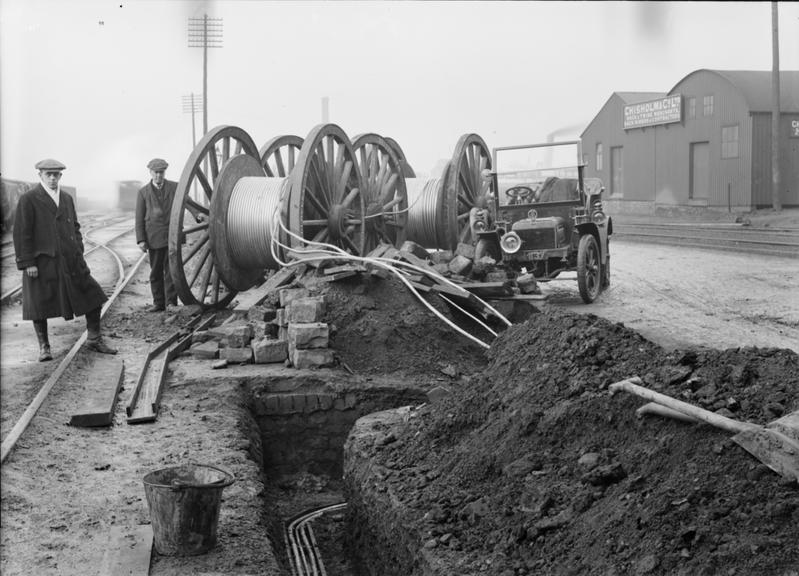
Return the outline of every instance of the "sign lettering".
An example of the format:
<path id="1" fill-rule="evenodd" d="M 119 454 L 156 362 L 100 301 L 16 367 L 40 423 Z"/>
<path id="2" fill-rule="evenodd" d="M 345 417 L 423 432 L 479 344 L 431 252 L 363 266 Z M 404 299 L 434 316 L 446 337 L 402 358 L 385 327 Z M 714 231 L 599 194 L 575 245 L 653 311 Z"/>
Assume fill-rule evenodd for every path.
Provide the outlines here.
<path id="1" fill-rule="evenodd" d="M 793 119 L 795 120 L 791 120 L 791 124 L 790 137 L 793 138 L 799 138 L 799 119 Z"/>
<path id="2" fill-rule="evenodd" d="M 624 106 L 624 129 L 636 128 L 677 122 L 681 122 L 682 102 L 682 96 L 678 94 L 651 101 Z"/>

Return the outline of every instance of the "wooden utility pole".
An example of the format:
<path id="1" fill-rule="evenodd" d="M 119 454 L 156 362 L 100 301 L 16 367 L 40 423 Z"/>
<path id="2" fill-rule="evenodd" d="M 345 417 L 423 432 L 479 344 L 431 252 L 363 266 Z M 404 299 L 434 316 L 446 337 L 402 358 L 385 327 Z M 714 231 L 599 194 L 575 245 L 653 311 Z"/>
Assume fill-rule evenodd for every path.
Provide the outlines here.
<path id="1" fill-rule="evenodd" d="M 209 18 L 206 13 L 202 18 L 189 18 L 188 38 L 189 42 L 189 47 L 199 47 L 203 48 L 203 91 L 202 96 L 203 126 L 203 135 L 207 133 L 208 129 L 207 84 L 207 60 L 208 48 L 222 47 L 222 33 L 223 31 L 222 18 Z"/>
<path id="2" fill-rule="evenodd" d="M 202 103 L 197 94 L 192 93 L 189 95 L 184 95 L 182 101 L 184 113 L 191 113 L 192 117 L 192 148 L 196 147 L 196 144 L 195 113 L 202 110 Z"/>
<path id="3" fill-rule="evenodd" d="M 773 210 L 779 211 L 782 209 L 780 197 L 781 189 L 780 158 L 780 85 L 779 52 L 778 19 L 778 2 L 774 1 L 772 5 L 772 51 L 773 55 L 772 78 L 772 96 L 771 149 L 772 183 L 771 197 Z"/>

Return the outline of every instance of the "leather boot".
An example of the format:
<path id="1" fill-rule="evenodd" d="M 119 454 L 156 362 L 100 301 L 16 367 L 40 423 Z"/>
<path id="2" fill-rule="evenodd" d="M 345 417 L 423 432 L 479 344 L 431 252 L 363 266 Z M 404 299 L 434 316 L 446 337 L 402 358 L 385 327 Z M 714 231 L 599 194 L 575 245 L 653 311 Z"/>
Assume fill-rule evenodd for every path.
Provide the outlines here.
<path id="1" fill-rule="evenodd" d="M 52 360 L 52 357 L 49 343 L 47 321 L 48 320 L 41 320 L 33 321 L 35 331 L 38 339 L 40 353 L 37 361 L 42 362 Z"/>
<path id="2" fill-rule="evenodd" d="M 88 334 L 86 342 L 87 348 L 103 354 L 117 354 L 117 350 L 107 345 L 102 338 L 100 324 L 100 307 L 87 313 L 86 316 L 87 330 Z"/>

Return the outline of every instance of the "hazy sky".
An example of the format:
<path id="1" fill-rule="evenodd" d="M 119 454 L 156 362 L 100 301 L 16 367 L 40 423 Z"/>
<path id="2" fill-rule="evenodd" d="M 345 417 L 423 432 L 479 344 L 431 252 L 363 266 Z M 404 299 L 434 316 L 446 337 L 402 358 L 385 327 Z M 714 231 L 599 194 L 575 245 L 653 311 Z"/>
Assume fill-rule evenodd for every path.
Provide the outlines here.
<path id="1" fill-rule="evenodd" d="M 166 177 L 177 181 L 192 147 L 191 115 L 182 111 L 182 96 L 202 92 L 202 49 L 188 47 L 188 17 L 223 18 L 223 47 L 209 50 L 208 124 L 235 124 L 248 132 L 258 146 L 281 133 L 304 136 L 322 120 L 322 97 L 329 97 L 330 119 L 351 137 L 367 131 L 395 138 L 418 173 L 428 172 L 441 159 L 450 157 L 460 135 L 475 131 L 492 147 L 545 141 L 549 133 L 571 129 L 574 136 L 591 120 L 614 91 L 668 91 L 687 74 L 698 69 L 771 70 L 771 2 L 707 2 L 355 2 L 122 0 L 0 0 L 0 169 L 5 178 L 36 180 L 35 162 L 52 156 L 68 166 L 62 183 L 78 187 L 78 195 L 116 198 L 116 180 L 148 180 L 147 161 L 156 155 L 171 163 Z M 782 70 L 799 70 L 799 4 L 780 3 L 780 62 Z M 196 116 L 198 140 L 202 130 L 202 114 Z"/>

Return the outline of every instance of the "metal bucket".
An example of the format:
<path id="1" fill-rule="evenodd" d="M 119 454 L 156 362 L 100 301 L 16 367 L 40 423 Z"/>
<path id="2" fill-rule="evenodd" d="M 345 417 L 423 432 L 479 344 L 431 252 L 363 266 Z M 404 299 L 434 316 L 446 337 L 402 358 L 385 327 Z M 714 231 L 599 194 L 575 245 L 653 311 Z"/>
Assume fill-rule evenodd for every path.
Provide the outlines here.
<path id="1" fill-rule="evenodd" d="M 145 475 L 143 479 L 153 530 L 155 550 L 160 554 L 174 556 L 188 556 L 206 553 L 216 545 L 218 520 L 222 490 L 235 481 L 234 474 L 213 466 L 196 464 L 189 464 L 158 470 Z"/>

